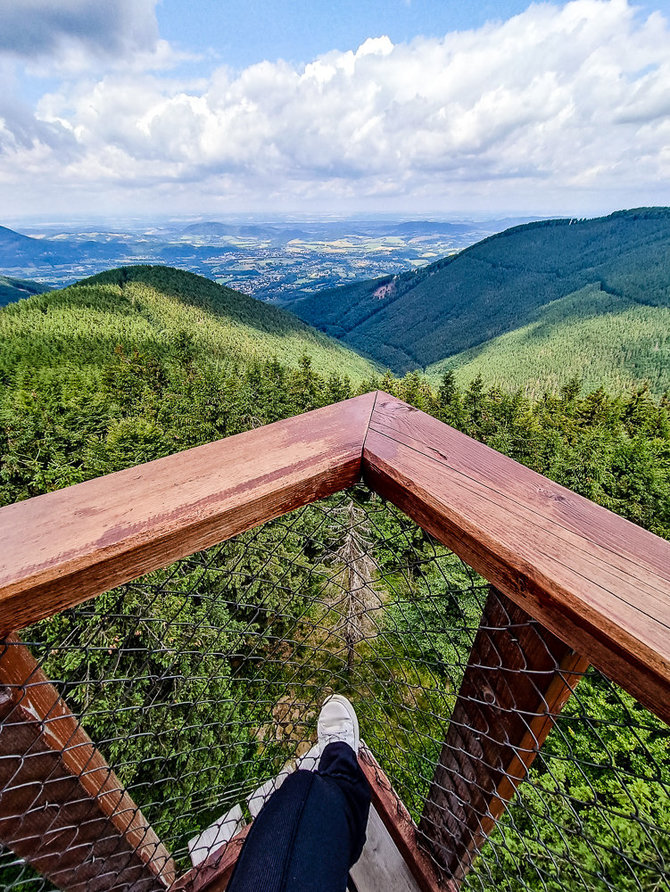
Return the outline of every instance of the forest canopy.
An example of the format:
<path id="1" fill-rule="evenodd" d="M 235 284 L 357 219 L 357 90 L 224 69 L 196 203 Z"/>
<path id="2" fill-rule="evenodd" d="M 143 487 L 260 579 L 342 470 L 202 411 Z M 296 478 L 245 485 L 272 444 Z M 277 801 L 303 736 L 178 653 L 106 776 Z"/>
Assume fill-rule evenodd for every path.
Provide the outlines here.
<path id="1" fill-rule="evenodd" d="M 147 461 L 375 389 L 385 390 L 659 535 L 670 539 L 670 401 L 641 385 L 615 394 L 602 387 L 585 389 L 578 378 L 537 394 L 486 386 L 480 375 L 462 384 L 448 367 L 434 382 L 415 371 L 398 378 L 294 324 L 286 313 L 256 318 L 254 304 L 215 290 L 198 291 L 198 279 L 156 270 L 149 273 L 114 271 L 86 284 L 20 301 L 0 314 L 0 455 L 0 503 L 7 504 Z M 47 655 L 45 665 L 52 677 L 67 679 L 68 699 L 128 784 L 141 791 L 161 783 L 169 798 L 154 797 L 147 809 L 153 823 L 168 834 L 181 853 L 193 826 L 174 812 L 176 802 L 190 813 L 201 807 L 203 827 L 219 813 L 226 785 L 252 783 L 268 697 L 279 702 L 288 681 L 280 663 L 263 660 L 293 623 L 315 624 L 311 602 L 319 572 L 339 573 L 318 557 L 337 540 L 339 502 L 325 513 L 315 506 L 284 526 L 281 521 L 222 545 L 217 558 L 236 573 L 220 575 L 212 563 L 185 562 L 154 574 L 146 585 L 102 595 L 83 615 L 65 613 L 29 631 L 29 640 Z M 560 778 L 540 767 L 494 842 L 498 866 L 472 874 L 472 889 L 535 889 L 545 852 L 566 846 L 561 826 L 580 836 L 571 802 L 587 798 L 579 819 L 612 850 L 626 834 L 623 855 L 596 855 L 585 847 L 577 875 L 571 850 L 555 879 L 542 873 L 542 888 L 557 890 L 587 873 L 589 891 L 638 889 L 629 865 L 644 864 L 652 887 L 658 876 L 658 852 L 670 829 L 662 791 L 670 773 L 670 756 L 658 721 L 644 712 L 644 733 L 633 753 L 625 736 L 584 727 L 583 715 L 611 717 L 623 702 L 630 715 L 640 716 L 640 706 L 593 676 L 581 683 L 582 703 L 566 709 L 564 735 L 549 737 L 547 755 L 562 766 Z M 431 696 L 442 702 L 452 694 L 468 652 L 469 638 L 449 639 L 446 626 L 477 627 L 481 589 L 444 553 L 435 567 L 435 544 L 418 529 L 392 516 L 374 525 L 370 503 L 354 494 L 355 507 L 378 554 L 377 598 L 390 577 L 400 594 L 399 604 L 387 603 L 390 633 L 379 646 L 374 677 L 362 676 L 373 701 L 367 728 L 376 735 L 378 758 L 399 759 L 384 743 L 395 678 L 407 678 L 410 686 L 426 685 L 427 663 L 449 669 Z M 391 728 L 402 744 L 398 776 L 403 795 L 418 818 L 417 718 L 404 711 Z M 633 820 L 620 790 L 600 765 L 650 762 L 658 776 L 636 780 Z M 140 650 L 150 628 L 145 591 L 155 617 L 180 616 L 168 647 Z M 556 789 L 565 804 L 560 826 L 549 821 L 540 837 L 526 824 Z M 153 712 L 146 707 L 157 698 L 175 702 L 163 724 L 161 762 L 152 750 Z M 246 760 L 233 765 L 220 747 L 222 728 L 242 728 L 234 741 Z M 16 892 L 34 888 L 17 866 L 0 866 L 0 876 Z M 248 655 L 256 668 L 243 697 L 235 669 Z M 413 603 L 397 565 L 399 541 L 412 569 Z M 123 713 L 117 712 L 113 690 L 137 672 Z M 428 722 L 422 732 L 431 743 L 421 758 L 435 760 L 439 729 Z M 90 676 L 110 679 L 91 714 Z M 59 644 L 83 633 L 90 644 L 73 654 Z M 365 641 L 354 641 L 344 663 L 366 656 Z M 285 751 L 269 749 L 267 757 L 279 768 Z M 199 748 L 212 754 L 208 773 L 203 773 Z M 199 677 L 216 673 L 205 698 Z M 206 653 L 201 660 L 191 645 L 194 636 Z M 613 826 L 604 808 L 623 814 Z M 434 715 L 436 706 L 426 699 L 426 715 Z M 141 733 L 131 740 L 137 714 Z M 651 846 L 647 826 L 658 828 Z M 288 608 L 281 596 L 294 591 Z M 454 578 L 464 591 L 454 597 Z M 436 600 L 420 602 L 428 590 Z M 221 663 L 221 653 L 238 655 Z"/>

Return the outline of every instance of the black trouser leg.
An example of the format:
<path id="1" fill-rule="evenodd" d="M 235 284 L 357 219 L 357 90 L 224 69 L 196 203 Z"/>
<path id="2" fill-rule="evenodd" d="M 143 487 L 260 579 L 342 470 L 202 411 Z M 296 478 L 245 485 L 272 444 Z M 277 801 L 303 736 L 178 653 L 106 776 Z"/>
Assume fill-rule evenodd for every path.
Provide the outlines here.
<path id="1" fill-rule="evenodd" d="M 279 789 L 267 801 L 253 824 L 243 847 L 228 888 L 227 892 L 345 892 L 349 869 L 359 858 L 364 844 L 370 801 L 370 788 L 358 764 L 355 753 L 347 744 L 338 742 L 327 745 L 323 752 L 317 772 L 299 770 L 290 775 Z"/>

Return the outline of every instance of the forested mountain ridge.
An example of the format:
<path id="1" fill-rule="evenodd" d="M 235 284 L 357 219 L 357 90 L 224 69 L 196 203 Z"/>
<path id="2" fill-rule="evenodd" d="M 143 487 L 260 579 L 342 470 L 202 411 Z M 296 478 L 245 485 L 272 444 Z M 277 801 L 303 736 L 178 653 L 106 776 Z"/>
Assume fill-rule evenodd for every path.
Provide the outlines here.
<path id="1" fill-rule="evenodd" d="M 0 274 L 0 307 L 21 299 L 50 290 L 47 286 L 32 281 L 2 276 Z"/>
<path id="2" fill-rule="evenodd" d="M 325 374 L 336 371 L 359 378 L 373 373 L 373 366 L 350 349 L 314 330 L 290 313 L 188 272 L 160 266 L 131 266 L 107 271 L 63 290 L 44 293 L 5 307 L 0 317 L 1 350 L 0 369 L 4 375 L 11 375 L 17 366 L 35 370 L 69 363 L 98 366 L 117 348 L 158 358 L 186 352 L 195 359 L 202 355 L 215 362 L 248 364 L 254 360 L 274 357 L 290 366 L 297 366 L 302 355 L 308 352 L 316 370 Z"/>
<path id="3" fill-rule="evenodd" d="M 489 237 L 460 252 L 414 272 L 360 283 L 308 297 L 290 304 L 290 309 L 308 322 L 397 371 L 429 366 L 535 321 L 536 314 L 544 306 L 592 285 L 616 297 L 638 306 L 670 307 L 670 208 L 640 208 L 590 220 L 550 220 L 521 225 Z"/>

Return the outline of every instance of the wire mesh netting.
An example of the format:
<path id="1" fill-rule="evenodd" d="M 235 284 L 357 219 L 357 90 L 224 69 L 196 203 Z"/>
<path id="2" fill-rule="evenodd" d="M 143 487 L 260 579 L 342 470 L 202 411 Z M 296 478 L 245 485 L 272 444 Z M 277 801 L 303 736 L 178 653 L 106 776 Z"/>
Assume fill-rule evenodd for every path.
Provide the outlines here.
<path id="1" fill-rule="evenodd" d="M 670 889 L 670 738 L 668 728 L 602 675 L 552 647 L 544 631 L 489 588 L 485 580 L 379 496 L 361 486 L 305 508 L 155 572 L 24 631 L 21 637 L 175 861 L 178 875 L 222 845 L 224 837 L 251 820 L 274 785 L 302 759 L 310 767 L 320 705 L 330 692 L 344 693 L 356 704 L 363 738 L 417 824 L 419 841 L 443 872 L 465 873 L 464 890 L 639 890 L 653 892 Z M 55 887 L 7 847 L 0 856 L 0 887 L 15 892 L 37 892 Z M 19 770 L 31 753 L 17 751 L 15 760 L 2 756 L 0 799 L 10 802 L 25 779 Z M 545 718 L 568 700 L 527 775 L 518 765 L 531 760 L 548 727 Z M 25 825 L 25 813 L 16 813 L 13 831 Z M 524 777 L 509 806 L 500 806 Z"/>

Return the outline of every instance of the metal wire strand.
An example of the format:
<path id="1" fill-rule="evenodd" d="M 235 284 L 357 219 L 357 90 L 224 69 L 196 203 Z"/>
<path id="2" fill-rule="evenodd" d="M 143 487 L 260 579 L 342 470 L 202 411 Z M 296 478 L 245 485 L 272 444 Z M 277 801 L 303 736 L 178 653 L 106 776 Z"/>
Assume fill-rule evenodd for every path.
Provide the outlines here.
<path id="1" fill-rule="evenodd" d="M 318 711 L 327 694 L 340 691 L 355 703 L 364 740 L 417 824 L 417 839 L 442 873 L 455 876 L 465 890 L 659 892 L 670 889 L 670 737 L 667 727 L 599 672 L 565 660 L 544 629 L 496 593 L 472 569 L 381 498 L 360 485 L 152 573 L 24 631 L 22 645 L 28 648 L 146 821 L 182 873 L 220 847 L 217 821 L 239 806 L 228 823 L 237 830 L 315 743 Z M 1 827 L 30 834 L 30 811 L 6 815 L 7 803 L 21 800 L 30 750 L 15 753 L 0 775 Z M 13 892 L 42 892 L 56 887 L 6 847 L 0 853 L 0 887 Z M 57 764 L 31 794 L 36 808 L 56 782 Z M 100 832 L 113 840 L 119 829 L 112 814 Z M 61 826 L 57 799 L 52 800 L 54 828 Z M 42 722 L 46 735 L 55 711 Z"/>

